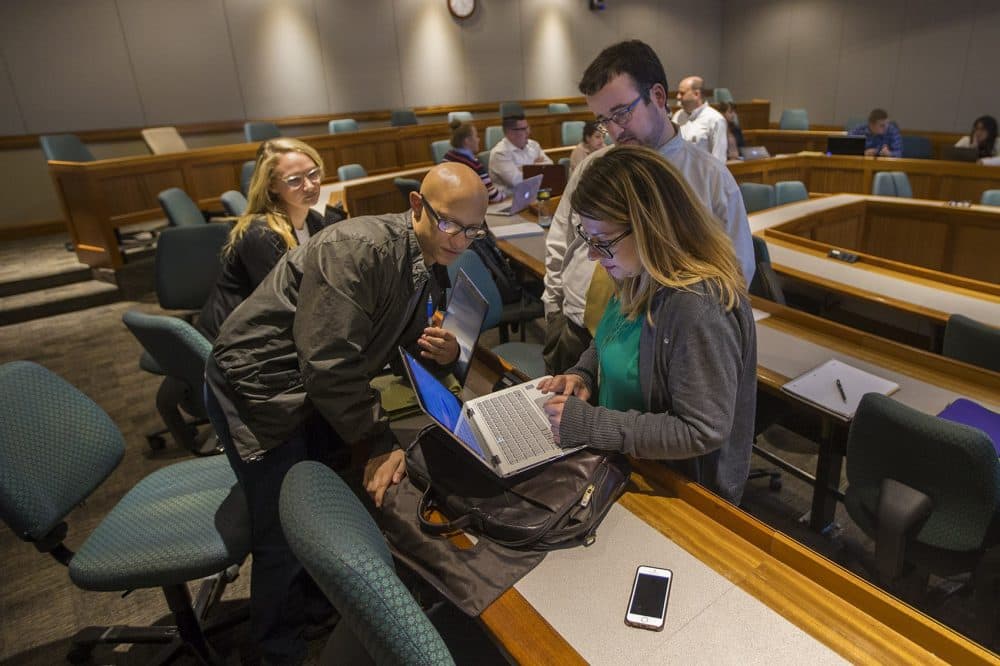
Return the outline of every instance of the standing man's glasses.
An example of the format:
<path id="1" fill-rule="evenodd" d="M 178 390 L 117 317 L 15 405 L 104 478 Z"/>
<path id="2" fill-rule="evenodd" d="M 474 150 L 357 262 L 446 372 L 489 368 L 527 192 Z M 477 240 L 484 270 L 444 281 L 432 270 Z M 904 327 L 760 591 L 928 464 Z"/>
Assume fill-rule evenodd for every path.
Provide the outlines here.
<path id="1" fill-rule="evenodd" d="M 613 113 L 609 118 L 601 117 L 596 117 L 597 125 L 600 132 L 605 135 L 609 135 L 608 123 L 612 122 L 622 128 L 626 126 L 632 118 L 634 109 L 643 98 L 649 93 L 649 88 L 642 92 L 624 108 Z"/>
<path id="2" fill-rule="evenodd" d="M 486 238 L 488 232 L 485 221 L 480 226 L 466 226 L 452 220 L 439 216 L 422 193 L 420 195 L 423 206 L 427 209 L 428 213 L 434 220 L 439 230 L 449 235 L 454 236 L 462 233 L 467 239 L 474 240 Z"/>

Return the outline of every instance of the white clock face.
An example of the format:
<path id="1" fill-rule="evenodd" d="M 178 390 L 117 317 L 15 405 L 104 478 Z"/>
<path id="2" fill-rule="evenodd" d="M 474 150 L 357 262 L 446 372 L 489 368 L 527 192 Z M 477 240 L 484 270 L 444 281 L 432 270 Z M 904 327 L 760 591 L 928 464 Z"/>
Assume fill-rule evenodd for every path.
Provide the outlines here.
<path id="1" fill-rule="evenodd" d="M 474 0 L 448 0 L 448 6 L 451 13 L 458 18 L 466 18 L 474 12 L 476 4 Z"/>

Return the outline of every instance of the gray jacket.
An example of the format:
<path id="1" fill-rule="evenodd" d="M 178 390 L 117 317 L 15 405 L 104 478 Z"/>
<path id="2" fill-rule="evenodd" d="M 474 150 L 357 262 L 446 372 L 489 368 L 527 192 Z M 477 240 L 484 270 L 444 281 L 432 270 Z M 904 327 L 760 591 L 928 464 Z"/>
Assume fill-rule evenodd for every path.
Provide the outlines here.
<path id="1" fill-rule="evenodd" d="M 662 288 L 654 297 L 651 309 L 653 324 L 646 320 L 641 331 L 639 354 L 639 374 L 646 410 L 622 412 L 596 407 L 573 397 L 567 401 L 561 418 L 560 435 L 562 446 L 584 445 L 600 449 L 621 451 L 638 458 L 670 460 L 675 468 L 732 503 L 739 504 L 748 474 L 755 417 L 756 391 L 756 344 L 755 327 L 749 302 L 744 298 L 731 312 L 725 312 L 715 296 L 706 294 L 705 282 L 697 284 L 690 291 Z M 581 376 L 595 396 L 598 382 L 598 356 L 594 343 L 568 372 Z"/>
<path id="2" fill-rule="evenodd" d="M 248 461 L 287 440 L 316 409 L 346 443 L 371 443 L 373 453 L 385 452 L 397 444 L 378 396 L 368 383 L 389 362 L 397 358 L 397 345 L 412 349 L 426 324 L 426 302 L 429 294 L 439 301 L 440 288 L 425 264 L 407 212 L 399 214 L 353 218 L 324 229 L 305 244 L 287 253 L 249 298 L 236 308 L 223 324 L 213 350 L 214 361 L 225 380 L 215 379 L 211 366 L 207 375 L 212 387 L 233 405 L 227 412 L 231 436 L 242 458 Z"/>

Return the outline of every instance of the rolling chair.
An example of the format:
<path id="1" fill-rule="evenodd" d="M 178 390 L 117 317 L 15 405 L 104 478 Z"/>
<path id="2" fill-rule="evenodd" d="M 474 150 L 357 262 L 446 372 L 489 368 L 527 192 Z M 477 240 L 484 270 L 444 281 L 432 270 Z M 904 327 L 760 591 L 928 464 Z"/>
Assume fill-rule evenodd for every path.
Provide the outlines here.
<path id="1" fill-rule="evenodd" d="M 228 190 L 221 195 L 220 200 L 224 210 L 228 216 L 237 217 L 243 215 L 246 210 L 248 202 L 245 196 L 241 192 L 234 190 Z"/>
<path id="2" fill-rule="evenodd" d="M 583 135 L 584 121 L 564 121 L 561 125 L 561 141 L 563 146 L 574 146 L 582 140 Z"/>
<path id="3" fill-rule="evenodd" d="M 942 353 L 945 356 L 996 372 L 1000 372 L 1000 329 L 959 314 L 951 314 L 945 326 Z"/>
<path id="4" fill-rule="evenodd" d="M 509 116 L 526 115 L 522 106 L 519 102 L 511 101 L 506 102 L 501 102 L 499 106 L 499 114 L 501 119 Z"/>
<path id="5" fill-rule="evenodd" d="M 985 554 L 996 553 L 998 517 L 1000 513 L 1000 463 L 991 440 L 984 432 L 917 411 L 881 394 L 865 394 L 852 421 L 847 441 L 845 507 L 853 521 L 875 541 L 874 563 L 868 562 L 881 584 L 900 591 L 904 582 L 915 582 L 914 591 L 923 596 L 929 572 L 945 577 L 978 570 Z M 989 613 L 991 609 L 979 607 L 978 612 Z"/>
<path id="6" fill-rule="evenodd" d="M 981 205 L 985 205 L 1000 206 L 1000 189 L 991 189 L 989 190 L 985 190 L 981 196 Z"/>
<path id="7" fill-rule="evenodd" d="M 809 130 L 808 115 L 806 109 L 784 109 L 779 122 L 779 128 L 783 130 Z"/>
<path id="8" fill-rule="evenodd" d="M 569 105 L 565 103 L 548 103 L 548 114 L 555 114 L 570 113 L 571 110 Z"/>
<path id="9" fill-rule="evenodd" d="M 504 134 L 502 126 L 487 126 L 484 137 L 486 151 L 489 151 L 504 138 Z"/>
<path id="10" fill-rule="evenodd" d="M 883 196 L 891 196 L 908 198 L 912 198 L 912 190 L 906 173 L 901 171 L 895 171 L 891 172 L 875 172 L 873 182 L 872 194 Z"/>
<path id="11" fill-rule="evenodd" d="M 473 116 L 471 112 L 465 111 L 454 111 L 448 113 L 447 120 L 449 124 L 454 121 L 457 120 L 461 122 L 470 122 L 473 120 Z"/>
<path id="12" fill-rule="evenodd" d="M 356 120 L 349 118 L 342 119 L 337 119 L 329 121 L 328 126 L 328 134 L 334 134 L 350 132 L 354 132 L 359 130 L 359 126 Z"/>
<path id="13" fill-rule="evenodd" d="M 419 124 L 415 113 L 410 109 L 393 109 L 391 112 L 390 125 L 394 127 L 413 125 Z"/>
<path id="14" fill-rule="evenodd" d="M 180 462 L 161 469 L 141 480 L 113 507 L 75 553 L 64 545 L 67 515 L 90 496 L 121 462 L 126 444 L 108 414 L 75 387 L 40 365 L 20 360 L 0 366 L 0 482 L 0 517 L 18 536 L 67 567 L 71 579 L 79 589 L 106 592 L 161 587 L 173 618 L 174 626 L 130 627 L 86 627 L 73 636 L 69 662 L 80 663 L 89 659 L 92 648 L 99 644 L 162 643 L 190 651 L 202 664 L 219 662 L 205 637 L 247 618 L 246 610 L 206 624 L 206 617 L 249 552 L 249 523 L 245 501 L 225 456 Z M 187 583 L 205 578 L 193 604 Z M 174 654 L 160 654 L 163 662 Z"/>
<path id="15" fill-rule="evenodd" d="M 844 126 L 845 131 L 849 132 L 854 129 L 862 125 L 867 125 L 867 117 L 863 116 L 850 116 Z"/>
<path id="16" fill-rule="evenodd" d="M 903 158 L 924 159 L 932 159 L 933 153 L 931 141 L 927 137 L 902 135 L 902 150 L 901 155 Z"/>
<path id="17" fill-rule="evenodd" d="M 57 135 L 41 135 L 40 140 L 41 147 L 48 161 L 89 162 L 95 159 L 93 155 L 75 134 L 59 134 Z"/>
<path id="18" fill-rule="evenodd" d="M 804 200 L 808 200 L 809 196 L 805 186 L 801 181 L 780 181 L 775 184 L 775 202 L 777 206 Z"/>
<path id="19" fill-rule="evenodd" d="M 444 157 L 452 147 L 450 140 L 439 140 L 431 143 L 431 150 L 434 163 L 439 165 L 444 159 Z"/>
<path id="20" fill-rule="evenodd" d="M 740 189 L 746 210 L 747 214 L 767 209 L 775 206 L 776 200 L 774 186 L 765 184 L 755 183 L 740 183 Z"/>
<path id="21" fill-rule="evenodd" d="M 477 153 L 477 158 L 483 165 L 488 171 L 489 167 L 490 158 L 491 150 L 485 150 Z"/>
<path id="22" fill-rule="evenodd" d="M 718 87 L 713 90 L 713 99 L 714 103 L 734 102 L 734 98 L 728 88 Z"/>
<path id="23" fill-rule="evenodd" d="M 392 181 L 397 188 L 402 196 L 406 206 L 405 210 L 409 208 L 409 194 L 412 192 L 419 192 L 421 181 L 414 179 L 397 177 Z"/>
<path id="24" fill-rule="evenodd" d="M 256 160 L 249 160 L 242 163 L 240 174 L 240 191 L 247 197 L 249 193 L 249 188 L 256 165 Z"/>
<path id="25" fill-rule="evenodd" d="M 206 220 L 204 215 L 197 205 L 184 190 L 174 187 L 160 192 L 157 198 L 166 215 L 171 227 L 176 227 L 205 224 Z"/>
<path id="26" fill-rule="evenodd" d="M 279 505 L 281 523 L 291 550 L 342 616 L 320 659 L 325 664 L 328 657 L 351 663 L 450 665 L 454 662 L 441 636 L 396 574 L 392 559 L 381 532 L 368 512 L 342 479 L 328 467 L 315 461 L 305 461 L 292 466 L 282 483 Z"/>
<path id="27" fill-rule="evenodd" d="M 172 126 L 148 128 L 142 130 L 141 135 L 147 146 L 154 155 L 184 152 L 188 150 L 188 147 L 176 128 Z"/>
<path id="28" fill-rule="evenodd" d="M 271 122 L 261 121 L 249 121 L 244 123 L 244 134 L 247 142 L 260 142 L 280 137 L 281 133 L 277 125 Z"/>
<path id="29" fill-rule="evenodd" d="M 353 163 L 339 166 L 337 170 L 339 181 L 346 181 L 366 177 L 367 173 L 363 166 L 359 164 Z"/>

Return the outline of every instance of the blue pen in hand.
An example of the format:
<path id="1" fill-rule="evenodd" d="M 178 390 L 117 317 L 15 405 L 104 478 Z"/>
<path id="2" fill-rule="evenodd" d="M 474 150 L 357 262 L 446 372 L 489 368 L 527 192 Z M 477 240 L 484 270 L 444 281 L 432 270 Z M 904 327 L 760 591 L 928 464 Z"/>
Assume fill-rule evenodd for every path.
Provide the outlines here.
<path id="1" fill-rule="evenodd" d="M 427 324 L 431 328 L 434 324 L 433 319 L 435 307 L 434 306 L 432 295 L 428 295 L 426 306 Z"/>

